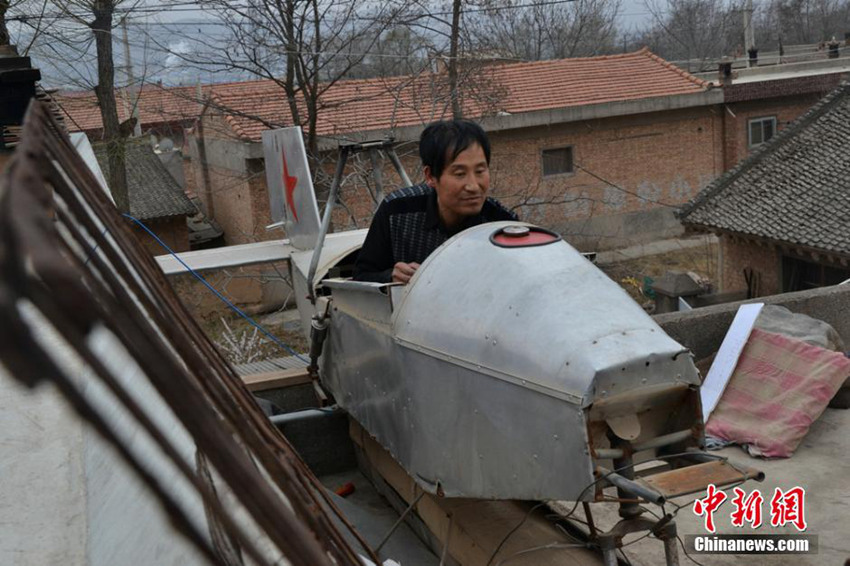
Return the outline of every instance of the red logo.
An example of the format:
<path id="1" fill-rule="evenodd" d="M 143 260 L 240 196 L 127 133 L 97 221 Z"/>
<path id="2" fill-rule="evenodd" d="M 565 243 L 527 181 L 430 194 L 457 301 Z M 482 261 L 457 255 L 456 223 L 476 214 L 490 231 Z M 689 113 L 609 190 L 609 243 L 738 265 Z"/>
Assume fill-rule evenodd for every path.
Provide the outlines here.
<path id="1" fill-rule="evenodd" d="M 289 175 L 285 152 L 281 151 L 283 162 L 283 183 L 284 181 L 286 199 L 289 209 L 291 210 L 296 222 L 298 221 L 298 215 L 294 203 L 293 194 L 298 180 L 297 177 L 291 176 Z"/>
<path id="2" fill-rule="evenodd" d="M 798 486 L 783 492 L 780 488 L 776 488 L 770 504 L 771 508 L 771 527 L 783 526 L 788 523 L 793 524 L 800 532 L 805 531 L 807 527 L 804 508 L 805 490 Z"/>
<path id="3" fill-rule="evenodd" d="M 705 515 L 705 529 L 711 533 L 715 533 L 713 514 L 727 498 L 727 493 L 717 490 L 714 484 L 707 485 L 707 496 L 702 499 L 698 499 L 694 501 L 693 511 L 697 516 Z"/>
<path id="4" fill-rule="evenodd" d="M 805 488 L 796 486 L 784 491 L 780 488 L 776 487 L 770 502 L 770 526 L 775 527 L 780 527 L 790 523 L 803 533 L 807 528 L 805 516 Z M 744 527 L 745 523 L 750 523 L 753 529 L 759 528 L 762 524 L 762 506 L 765 500 L 760 491 L 756 489 L 747 496 L 747 491 L 734 487 L 735 497 L 730 501 L 735 508 L 730 515 L 732 525 L 736 527 Z M 727 500 L 727 494 L 716 489 L 715 485 L 711 484 L 707 486 L 706 497 L 694 500 L 693 511 L 696 515 L 705 517 L 705 529 L 710 533 L 715 533 L 715 523 L 712 515 Z"/>
<path id="5" fill-rule="evenodd" d="M 735 496 L 731 502 L 735 508 L 731 515 L 732 525 L 738 527 L 743 527 L 745 522 L 750 523 L 753 529 L 759 528 L 762 523 L 762 504 L 764 499 L 759 490 L 755 489 L 750 495 L 745 497 L 746 492 L 736 486 L 734 489 Z"/>

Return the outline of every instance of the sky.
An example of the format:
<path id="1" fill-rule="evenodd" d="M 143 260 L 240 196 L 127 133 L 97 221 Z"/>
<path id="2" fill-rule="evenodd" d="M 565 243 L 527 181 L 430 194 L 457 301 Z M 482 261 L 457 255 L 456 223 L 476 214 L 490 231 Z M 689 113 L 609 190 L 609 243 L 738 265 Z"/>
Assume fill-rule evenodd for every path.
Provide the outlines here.
<path id="1" fill-rule="evenodd" d="M 136 79 L 161 80 L 169 84 L 194 84 L 198 82 L 217 82 L 247 78 L 236 75 L 223 75 L 188 68 L 178 55 L 192 53 L 191 37 L 208 36 L 223 28 L 213 25 L 201 25 L 206 21 L 211 21 L 213 17 L 184 0 L 171 0 L 171 8 L 162 0 L 144 0 L 128 25 L 128 36 L 133 73 Z M 73 59 L 53 42 L 51 47 L 34 47 L 30 54 L 34 62 L 42 71 L 42 83 L 49 88 L 80 89 L 90 87 L 95 81 L 94 67 L 91 59 Z M 632 33 L 652 19 L 643 0 L 623 0 L 618 21 L 621 32 Z M 116 67 L 116 81 L 119 85 L 127 81 L 121 28 L 115 28 L 114 54 Z M 13 22 L 9 27 L 21 50 L 26 46 L 29 27 Z M 86 30 L 79 37 L 89 37 Z"/>

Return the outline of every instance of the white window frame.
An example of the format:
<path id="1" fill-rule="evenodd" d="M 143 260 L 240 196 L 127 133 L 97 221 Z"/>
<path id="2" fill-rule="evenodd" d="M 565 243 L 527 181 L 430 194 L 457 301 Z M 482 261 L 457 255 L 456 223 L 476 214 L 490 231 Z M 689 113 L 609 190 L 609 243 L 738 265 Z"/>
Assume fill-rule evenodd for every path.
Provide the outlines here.
<path id="1" fill-rule="evenodd" d="M 757 143 L 753 143 L 753 126 L 758 124 L 761 129 L 761 136 L 764 137 L 764 129 L 763 125 L 766 123 L 772 123 L 772 133 L 771 138 L 777 135 L 777 124 L 778 124 L 776 116 L 766 116 L 762 117 L 754 118 L 748 120 L 748 148 L 756 148 L 770 140 L 763 140 Z"/>

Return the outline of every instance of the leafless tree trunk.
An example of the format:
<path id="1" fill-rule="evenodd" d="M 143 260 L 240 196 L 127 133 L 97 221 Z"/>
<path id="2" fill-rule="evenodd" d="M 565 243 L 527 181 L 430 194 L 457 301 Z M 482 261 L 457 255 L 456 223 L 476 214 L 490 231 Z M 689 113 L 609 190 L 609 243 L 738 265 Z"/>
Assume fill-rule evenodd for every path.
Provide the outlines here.
<path id="1" fill-rule="evenodd" d="M 448 76 L 453 118 L 458 119 L 462 117 L 462 106 L 459 95 L 458 74 L 459 38 L 460 30 L 461 0 L 453 0 L 451 29 L 450 36 L 450 50 L 448 66 Z"/>
<path id="2" fill-rule="evenodd" d="M 6 23 L 6 15 L 10 7 L 10 0 L 0 0 L 0 46 L 10 45 L 10 37 Z"/>
<path id="3" fill-rule="evenodd" d="M 122 212 L 129 212 L 129 198 L 125 162 L 125 148 L 124 139 L 119 130 L 119 121 L 115 96 L 114 65 L 112 43 L 112 33 L 115 4 L 112 0 L 96 0 L 90 7 L 95 19 L 89 24 L 95 38 L 97 58 L 97 72 L 98 82 L 95 88 L 95 93 L 99 104 L 103 125 L 104 139 L 108 145 L 108 183 L 117 207 Z"/>

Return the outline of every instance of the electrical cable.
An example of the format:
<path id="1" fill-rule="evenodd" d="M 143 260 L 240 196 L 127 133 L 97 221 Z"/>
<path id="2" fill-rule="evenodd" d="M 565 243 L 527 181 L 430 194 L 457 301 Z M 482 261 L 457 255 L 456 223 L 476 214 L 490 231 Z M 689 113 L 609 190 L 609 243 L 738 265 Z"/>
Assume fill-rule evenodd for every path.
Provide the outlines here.
<path id="1" fill-rule="evenodd" d="M 535 510 L 546 504 L 545 502 L 540 502 L 530 508 L 525 515 L 516 526 L 511 529 L 505 536 L 493 552 L 485 565 L 490 566 L 490 565 L 495 557 L 507 541 L 527 520 Z"/>
<path id="2" fill-rule="evenodd" d="M 161 246 L 172 256 L 190 273 L 231 309 L 257 329 L 278 346 L 303 362 L 310 363 L 307 359 L 272 334 L 240 309 L 225 297 L 199 274 L 189 266 L 163 241 L 149 228 L 140 220 L 126 213 L 122 215 L 135 223 L 151 236 Z"/>

